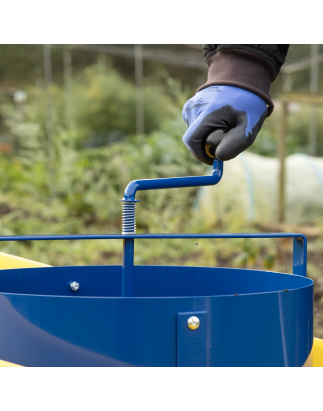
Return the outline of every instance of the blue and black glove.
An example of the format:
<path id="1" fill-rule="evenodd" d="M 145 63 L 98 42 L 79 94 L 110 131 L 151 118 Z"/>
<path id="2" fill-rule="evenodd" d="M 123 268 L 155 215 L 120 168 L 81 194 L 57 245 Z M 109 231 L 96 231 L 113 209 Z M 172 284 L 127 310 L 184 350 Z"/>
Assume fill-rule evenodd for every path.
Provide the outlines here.
<path id="1" fill-rule="evenodd" d="M 242 88 L 220 85 L 222 86 L 210 86 L 196 93 L 197 94 L 185 103 L 182 113 L 184 120 L 189 127 L 183 137 L 184 142 L 192 154 L 199 160 L 206 164 L 213 165 L 212 157 L 224 161 L 232 159 L 245 150 L 253 143 L 267 115 L 268 108 L 264 100 L 263 100 L 255 94 Z"/>

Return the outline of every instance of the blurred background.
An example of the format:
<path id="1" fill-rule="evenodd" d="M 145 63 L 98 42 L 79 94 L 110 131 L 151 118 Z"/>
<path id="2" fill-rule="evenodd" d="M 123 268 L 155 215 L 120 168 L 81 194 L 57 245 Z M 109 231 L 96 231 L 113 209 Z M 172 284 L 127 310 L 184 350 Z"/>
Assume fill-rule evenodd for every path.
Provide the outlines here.
<path id="1" fill-rule="evenodd" d="M 207 68 L 202 53 L 202 45 L 0 45 L 0 161 L 1 179 L 0 202 L 0 235 L 121 233 L 121 205 L 119 201 L 127 184 L 134 179 L 209 174 L 209 169 L 190 155 L 182 141 L 186 126 L 181 116 L 183 105 L 207 79 Z M 140 192 L 141 203 L 137 206 L 137 232 L 233 232 L 286 231 L 303 232 L 308 238 L 308 275 L 315 280 L 315 336 L 323 339 L 323 202 L 323 45 L 291 45 L 284 67 L 270 90 L 276 107 L 274 113 L 265 122 L 253 146 L 235 159 L 225 164 L 223 179 L 217 187 L 199 189 L 191 188 Z M 136 241 L 135 264 L 154 264 L 197 265 L 251 268 L 292 272 L 292 241 L 287 239 L 275 240 L 192 240 Z M 121 241 L 98 241 L 0 243 L 0 251 L 54 265 L 121 264 L 122 246 Z"/>

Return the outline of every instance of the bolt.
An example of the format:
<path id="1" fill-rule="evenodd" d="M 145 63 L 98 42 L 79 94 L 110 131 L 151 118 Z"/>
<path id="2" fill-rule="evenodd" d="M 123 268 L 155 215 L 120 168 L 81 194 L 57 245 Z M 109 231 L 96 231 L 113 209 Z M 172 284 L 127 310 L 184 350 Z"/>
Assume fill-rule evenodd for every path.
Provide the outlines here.
<path id="1" fill-rule="evenodd" d="M 70 285 L 71 290 L 74 291 L 78 291 L 79 289 L 79 285 L 80 287 L 79 283 L 74 281 L 74 283 L 73 281 Z"/>
<path id="2" fill-rule="evenodd" d="M 199 327 L 200 323 L 200 322 L 199 318 L 198 318 L 194 316 L 193 316 L 189 318 L 187 322 L 189 328 L 193 330 L 197 329 Z"/>

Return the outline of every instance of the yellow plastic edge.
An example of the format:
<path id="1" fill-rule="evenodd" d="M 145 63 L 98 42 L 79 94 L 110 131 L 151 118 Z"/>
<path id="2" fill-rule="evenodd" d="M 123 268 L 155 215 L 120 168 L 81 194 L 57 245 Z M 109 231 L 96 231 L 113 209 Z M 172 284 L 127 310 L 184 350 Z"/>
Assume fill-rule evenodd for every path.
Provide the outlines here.
<path id="1" fill-rule="evenodd" d="M 313 367 L 323 367 L 323 341 L 322 339 L 314 338 L 313 349 Z"/>
<path id="2" fill-rule="evenodd" d="M 0 361 L 0 368 L 3 367 L 23 367 L 23 366 L 8 362 L 1 360 Z"/>
<path id="3" fill-rule="evenodd" d="M 48 265 L 34 261 L 19 257 L 0 252 L 0 269 L 7 269 L 22 268 L 43 267 L 49 267 L 49 265 Z"/>

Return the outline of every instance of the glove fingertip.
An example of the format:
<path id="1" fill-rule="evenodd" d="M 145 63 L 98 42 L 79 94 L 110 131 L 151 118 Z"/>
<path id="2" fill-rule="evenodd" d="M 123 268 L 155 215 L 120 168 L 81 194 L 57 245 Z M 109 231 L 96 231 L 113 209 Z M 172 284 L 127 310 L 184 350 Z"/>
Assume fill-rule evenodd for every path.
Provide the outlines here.
<path id="1" fill-rule="evenodd" d="M 218 147 L 215 154 L 217 159 L 223 161 L 227 161 L 232 159 L 236 157 L 238 154 L 237 155 L 233 155 L 232 151 L 226 150 L 227 149 L 220 147 L 222 146 L 218 146 Z"/>

